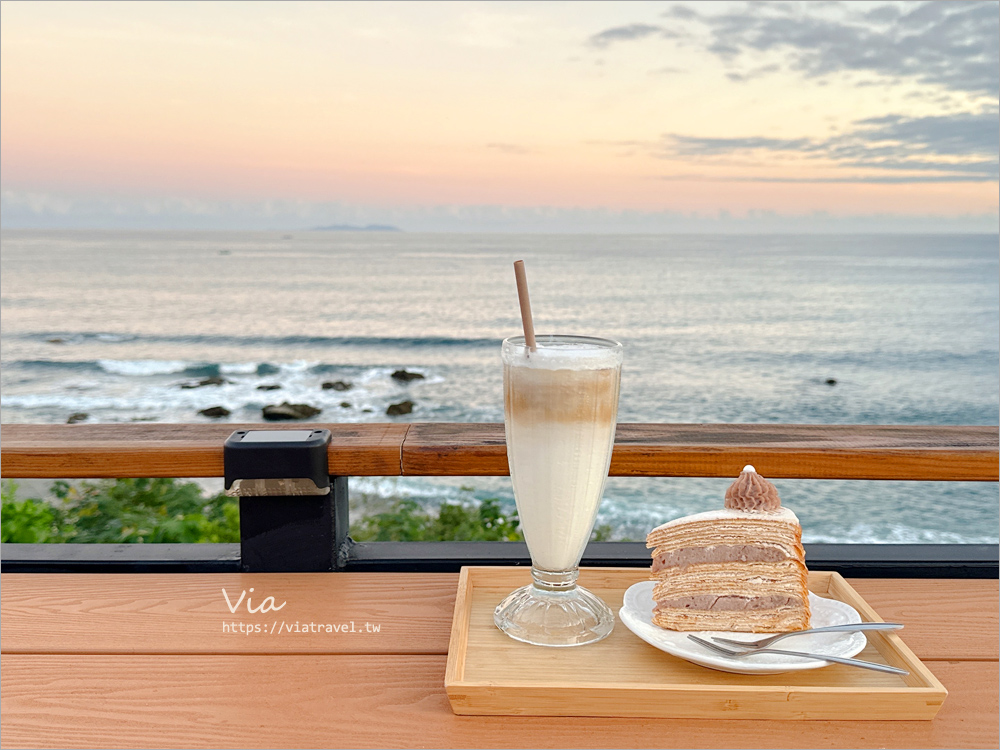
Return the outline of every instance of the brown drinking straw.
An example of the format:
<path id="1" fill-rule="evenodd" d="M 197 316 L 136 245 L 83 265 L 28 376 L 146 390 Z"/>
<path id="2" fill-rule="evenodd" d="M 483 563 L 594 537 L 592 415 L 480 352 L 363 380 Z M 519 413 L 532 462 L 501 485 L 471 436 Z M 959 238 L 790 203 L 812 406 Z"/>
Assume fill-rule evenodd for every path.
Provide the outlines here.
<path id="1" fill-rule="evenodd" d="M 516 260 L 514 264 L 515 275 L 520 307 L 523 328 L 526 343 L 530 351 L 536 351 L 536 343 L 526 277 L 525 268 L 523 260 Z"/>

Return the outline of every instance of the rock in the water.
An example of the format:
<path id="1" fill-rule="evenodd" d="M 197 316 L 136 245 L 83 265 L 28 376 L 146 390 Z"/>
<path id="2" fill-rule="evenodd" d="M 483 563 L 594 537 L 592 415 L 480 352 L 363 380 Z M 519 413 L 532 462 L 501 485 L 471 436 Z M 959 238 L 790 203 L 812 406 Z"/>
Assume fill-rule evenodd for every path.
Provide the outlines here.
<path id="1" fill-rule="evenodd" d="M 352 404 L 349 402 L 344 401 L 339 404 L 341 408 L 351 408 Z"/>
<path id="2" fill-rule="evenodd" d="M 257 386 L 256 390 L 263 391 L 269 391 L 278 390 L 283 387 L 279 384 L 264 384 Z"/>
<path id="3" fill-rule="evenodd" d="M 324 390 L 345 391 L 350 390 L 353 386 L 352 384 L 344 381 L 339 380 L 337 381 L 333 381 L 323 382 L 321 388 Z"/>
<path id="4" fill-rule="evenodd" d="M 200 415 L 212 418 L 219 418 L 229 416 L 231 412 L 223 406 L 214 406 L 198 411 Z"/>
<path id="5" fill-rule="evenodd" d="M 412 412 L 414 405 L 413 401 L 408 400 L 395 404 L 390 404 L 385 413 L 389 416 L 397 416 L 409 414 Z"/>
<path id="6" fill-rule="evenodd" d="M 826 384 L 831 386 L 835 386 L 837 384 L 837 380 L 833 378 L 827 378 L 825 381 Z"/>
<path id="7" fill-rule="evenodd" d="M 204 378 L 196 382 L 190 382 L 181 384 L 181 389 L 191 389 L 206 386 L 218 386 L 229 383 L 230 381 L 219 376 L 213 376 Z"/>
<path id="8" fill-rule="evenodd" d="M 268 405 L 264 407 L 262 411 L 264 419 L 272 421 L 305 419 L 320 414 L 322 410 L 307 404 L 291 404 L 286 401 L 279 405 Z"/>
<path id="9" fill-rule="evenodd" d="M 67 342 L 62 338 L 54 337 L 46 340 L 49 344 L 63 344 Z"/>
<path id="10" fill-rule="evenodd" d="M 89 418 L 89 414 L 82 412 L 77 412 L 69 416 L 66 423 L 69 424 L 74 424 L 85 421 Z"/>
<path id="11" fill-rule="evenodd" d="M 400 369 L 393 372 L 391 376 L 394 380 L 401 382 L 407 382 L 426 378 L 423 374 L 408 371 L 404 369 Z"/>
<path id="12" fill-rule="evenodd" d="M 365 408 L 361 411 L 363 411 L 363 413 L 372 413 L 373 411 L 373 409 L 369 408 Z"/>

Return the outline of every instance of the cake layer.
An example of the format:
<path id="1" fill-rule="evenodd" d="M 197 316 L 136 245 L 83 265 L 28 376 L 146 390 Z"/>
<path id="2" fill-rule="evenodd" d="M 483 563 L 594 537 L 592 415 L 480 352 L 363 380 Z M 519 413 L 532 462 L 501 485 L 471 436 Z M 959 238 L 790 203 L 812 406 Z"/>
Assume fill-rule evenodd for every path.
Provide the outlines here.
<path id="1" fill-rule="evenodd" d="M 741 563 L 737 569 L 731 563 L 717 563 L 668 568 L 650 576 L 658 584 L 654 590 L 654 597 L 659 598 L 660 590 L 669 595 L 675 590 L 680 590 L 689 586 L 705 588 L 705 593 L 718 593 L 719 589 L 739 588 L 748 590 L 754 594 L 773 593 L 778 589 L 793 585 L 800 589 L 805 588 L 805 565 L 796 559 L 787 559 L 777 563 L 755 562 Z"/>
<path id="2" fill-rule="evenodd" d="M 809 610 L 805 607 L 786 606 L 773 609 L 757 610 L 716 610 L 706 611 L 683 608 L 672 608 L 658 609 L 654 611 L 652 621 L 657 626 L 676 631 L 719 631 L 742 632 L 785 632 L 809 628 Z"/>
<path id="3" fill-rule="evenodd" d="M 667 536 L 657 538 L 652 535 L 648 538 L 647 547 L 662 552 L 689 547 L 704 547 L 724 545 L 779 545 L 792 551 L 796 555 L 801 549 L 801 530 L 790 527 L 777 527 L 766 524 L 754 525 L 736 524 L 716 526 L 709 524 L 698 524 L 689 528 L 679 529 Z"/>
<path id="4" fill-rule="evenodd" d="M 658 548 L 654 550 L 651 570 L 654 574 L 666 569 L 674 567 L 684 568 L 691 565 L 710 563 L 755 562 L 776 562 L 793 557 L 794 553 L 781 544 L 759 545 L 743 544 L 739 545 L 718 545 L 703 547 L 685 547 L 669 550 Z"/>
<path id="5" fill-rule="evenodd" d="M 744 611 L 771 610 L 784 607 L 802 607 L 802 601 L 801 597 L 784 594 L 772 594 L 764 596 L 749 597 L 744 596 L 701 594 L 694 596 L 688 596 L 658 601 L 654 609 L 687 609 L 701 611 Z"/>
<path id="6" fill-rule="evenodd" d="M 797 516 L 789 509 L 783 507 L 775 511 L 760 511 L 752 512 L 748 511 L 724 509 L 708 511 L 679 518 L 663 524 L 650 531 L 649 538 L 661 532 L 670 530 L 677 526 L 688 525 L 700 522 L 710 522 L 715 523 L 729 521 L 735 521 L 741 524 L 748 521 L 758 521 L 780 523 L 796 526 L 800 525 Z"/>
<path id="7" fill-rule="evenodd" d="M 647 536 L 647 547 L 655 550 L 655 554 L 686 548 L 728 545 L 779 545 L 796 555 L 803 554 L 801 543 L 801 528 L 796 525 L 765 519 L 699 521 L 668 529 L 655 530 Z"/>
<path id="8" fill-rule="evenodd" d="M 795 560 L 787 560 L 780 563 L 743 563 L 737 571 L 727 564 L 689 566 L 683 569 L 673 568 L 654 576 L 656 583 L 652 592 L 652 598 L 658 605 L 671 603 L 676 607 L 701 609 L 705 608 L 701 603 L 726 598 L 735 598 L 768 602 L 771 607 L 790 605 L 804 606 L 808 599 L 804 564 Z M 750 609 L 761 608 L 762 604 Z"/>

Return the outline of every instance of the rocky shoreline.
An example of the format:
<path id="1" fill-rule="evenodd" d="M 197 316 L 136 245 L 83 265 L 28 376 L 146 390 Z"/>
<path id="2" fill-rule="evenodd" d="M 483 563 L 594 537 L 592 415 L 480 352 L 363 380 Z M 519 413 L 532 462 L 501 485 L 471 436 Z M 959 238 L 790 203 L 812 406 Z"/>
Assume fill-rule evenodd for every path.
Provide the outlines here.
<path id="1" fill-rule="evenodd" d="M 269 403 L 260 408 L 262 421 L 298 421 L 311 419 L 322 414 L 324 409 L 322 405 L 306 402 L 292 403 L 286 399 L 276 403 Z M 213 389 L 233 384 L 237 381 L 218 375 L 211 375 L 174 383 L 173 387 L 183 390 Z M 383 408 L 386 417 L 399 417 L 412 414 L 419 404 L 410 396 L 399 400 L 390 398 Z M 426 373 L 399 367 L 390 373 L 387 379 L 398 385 L 405 386 L 427 379 Z M 356 387 L 352 381 L 344 379 L 332 380 L 322 380 L 317 377 L 316 389 L 322 392 L 348 393 Z M 233 409 L 221 404 L 214 404 L 195 410 L 195 415 L 213 420 L 225 419 L 233 415 Z M 91 421 L 91 414 L 78 411 L 67 415 L 66 424 L 86 423 Z M 257 385 L 254 390 L 264 392 L 282 391 L 285 385 L 276 382 Z M 343 400 L 337 406 L 342 409 L 351 409 L 355 406 L 351 401 Z M 361 413 L 375 413 L 375 409 L 366 407 L 361 409 Z"/>

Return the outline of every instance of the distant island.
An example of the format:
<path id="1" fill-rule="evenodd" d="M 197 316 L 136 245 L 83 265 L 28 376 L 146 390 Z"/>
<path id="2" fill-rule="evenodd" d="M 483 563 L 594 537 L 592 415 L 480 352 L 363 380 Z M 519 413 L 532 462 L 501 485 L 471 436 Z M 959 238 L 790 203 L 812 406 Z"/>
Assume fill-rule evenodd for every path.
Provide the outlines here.
<path id="1" fill-rule="evenodd" d="M 309 231 L 346 231 L 369 232 L 399 232 L 404 231 L 393 225 L 371 224 L 363 226 L 340 224 L 335 225 L 321 226 L 314 227 Z"/>

